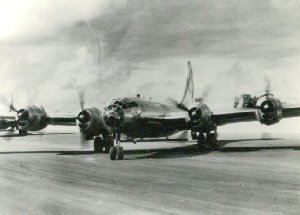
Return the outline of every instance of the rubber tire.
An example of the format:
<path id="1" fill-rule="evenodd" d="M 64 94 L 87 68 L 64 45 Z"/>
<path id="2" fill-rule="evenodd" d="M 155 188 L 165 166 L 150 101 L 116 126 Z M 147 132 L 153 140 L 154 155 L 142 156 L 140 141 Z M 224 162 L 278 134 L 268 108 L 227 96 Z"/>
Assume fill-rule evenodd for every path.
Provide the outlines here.
<path id="1" fill-rule="evenodd" d="M 25 130 L 19 130 L 19 135 L 22 136 L 26 136 L 27 135 L 27 131 Z"/>
<path id="2" fill-rule="evenodd" d="M 110 152 L 110 148 L 113 147 L 113 141 L 111 141 L 107 140 L 109 141 L 104 141 L 104 151 L 105 153 L 109 153 Z"/>
<path id="3" fill-rule="evenodd" d="M 121 146 L 117 147 L 117 159 L 119 160 L 123 160 L 124 158 L 124 154 L 123 147 L 119 147 Z"/>
<path id="4" fill-rule="evenodd" d="M 94 151 L 95 153 L 99 153 L 103 151 L 103 141 L 101 137 L 97 136 L 94 138 Z"/>
<path id="5" fill-rule="evenodd" d="M 117 152 L 117 147 L 111 147 L 110 150 L 110 159 L 112 160 L 116 160 Z"/>
<path id="6" fill-rule="evenodd" d="M 197 148 L 196 146 L 197 151 L 204 151 L 206 148 L 206 143 L 207 145 L 206 139 L 204 135 L 205 134 L 202 134 L 200 133 L 197 138 Z"/>
<path id="7" fill-rule="evenodd" d="M 216 134 L 214 133 L 210 134 L 208 134 L 207 139 L 208 144 L 210 145 L 213 150 L 217 150 L 219 148 Z"/>

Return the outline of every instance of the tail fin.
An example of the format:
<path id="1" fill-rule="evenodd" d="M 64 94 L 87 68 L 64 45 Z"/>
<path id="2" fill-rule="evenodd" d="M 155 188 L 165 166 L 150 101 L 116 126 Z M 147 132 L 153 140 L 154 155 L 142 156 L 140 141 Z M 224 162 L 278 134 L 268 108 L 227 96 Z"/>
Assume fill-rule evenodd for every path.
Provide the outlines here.
<path id="1" fill-rule="evenodd" d="M 188 106 L 194 102 L 194 89 L 193 74 L 192 67 L 190 61 L 188 61 L 187 68 L 187 76 L 185 89 L 184 94 L 182 98 L 180 103 L 186 105 L 184 106 Z"/>

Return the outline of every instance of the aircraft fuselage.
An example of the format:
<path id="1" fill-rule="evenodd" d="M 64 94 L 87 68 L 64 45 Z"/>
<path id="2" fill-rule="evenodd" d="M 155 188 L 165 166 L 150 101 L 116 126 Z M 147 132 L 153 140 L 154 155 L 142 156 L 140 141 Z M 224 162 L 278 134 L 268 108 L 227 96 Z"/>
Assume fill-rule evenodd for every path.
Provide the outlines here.
<path id="1" fill-rule="evenodd" d="M 164 137 L 169 136 L 179 131 L 187 129 L 187 118 L 184 117 L 179 119 L 178 115 L 187 117 L 187 113 L 177 108 L 172 106 L 150 101 L 145 101 L 141 99 L 133 98 L 129 98 L 127 99 L 116 99 L 111 102 L 112 103 L 105 108 L 105 111 L 107 111 L 115 105 L 121 107 L 119 119 L 121 120 L 119 127 L 118 125 L 119 132 L 133 138 L 147 138 Z"/>

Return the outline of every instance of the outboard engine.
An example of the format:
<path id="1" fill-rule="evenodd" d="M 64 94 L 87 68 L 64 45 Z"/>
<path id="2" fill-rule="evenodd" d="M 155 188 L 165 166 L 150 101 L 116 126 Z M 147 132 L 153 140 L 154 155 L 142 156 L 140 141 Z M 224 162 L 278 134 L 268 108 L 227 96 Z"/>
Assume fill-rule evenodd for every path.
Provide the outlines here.
<path id="1" fill-rule="evenodd" d="M 279 99 L 276 98 L 272 95 L 265 95 L 258 100 L 257 105 L 259 108 L 258 114 L 259 120 L 262 124 L 268 125 L 272 125 L 279 122 L 282 118 L 282 104 Z"/>
<path id="2" fill-rule="evenodd" d="M 30 106 L 24 109 L 21 109 L 17 111 L 17 119 L 16 123 L 19 130 L 33 131 L 37 131 L 43 129 L 48 126 L 47 115 L 44 109 L 45 108 L 40 107 L 32 106 Z"/>

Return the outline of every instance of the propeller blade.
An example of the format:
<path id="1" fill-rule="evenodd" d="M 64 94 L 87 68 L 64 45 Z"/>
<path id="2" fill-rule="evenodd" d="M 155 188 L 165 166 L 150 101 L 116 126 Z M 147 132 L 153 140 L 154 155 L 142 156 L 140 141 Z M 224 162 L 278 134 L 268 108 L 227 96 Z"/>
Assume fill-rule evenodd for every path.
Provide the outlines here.
<path id="1" fill-rule="evenodd" d="M 79 98 L 81 110 L 85 109 L 84 108 L 84 102 L 85 104 L 84 97 L 84 91 L 82 88 L 79 92 Z"/>
<path id="2" fill-rule="evenodd" d="M 212 89 L 211 85 L 206 85 L 203 91 L 202 96 L 203 100 L 206 100 L 209 95 L 210 94 Z"/>
<path id="3" fill-rule="evenodd" d="M 180 103 L 175 100 L 171 98 L 169 98 L 169 102 L 178 108 L 187 112 L 190 110 L 184 105 L 185 104 Z"/>
<path id="4" fill-rule="evenodd" d="M 265 94 L 270 94 L 271 86 L 271 82 L 269 78 L 265 77 L 264 80 L 265 78 L 265 85 L 266 83 L 265 90 Z"/>
<path id="5" fill-rule="evenodd" d="M 4 104 L 4 105 L 9 107 L 9 112 L 13 112 L 11 111 L 17 112 L 17 109 L 14 107 L 12 93 L 11 96 L 11 100 L 9 103 L 8 99 L 2 96 L 0 96 L 0 102 Z"/>

